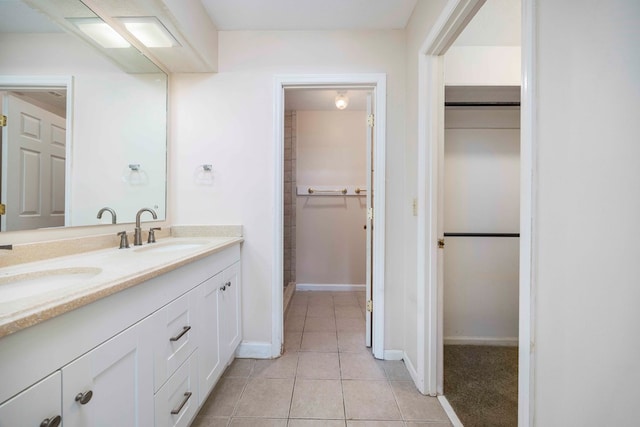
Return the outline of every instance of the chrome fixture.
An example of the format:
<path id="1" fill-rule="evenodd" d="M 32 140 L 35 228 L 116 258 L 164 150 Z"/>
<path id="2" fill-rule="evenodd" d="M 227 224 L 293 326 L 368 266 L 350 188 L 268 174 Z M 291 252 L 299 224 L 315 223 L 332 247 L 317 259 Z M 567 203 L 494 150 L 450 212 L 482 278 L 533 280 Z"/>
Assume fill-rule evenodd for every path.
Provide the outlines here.
<path id="1" fill-rule="evenodd" d="M 116 224 L 116 214 L 115 210 L 109 207 L 103 207 L 103 208 L 99 210 L 97 215 L 97 219 L 101 219 L 103 214 L 105 211 L 110 213 L 112 217 L 112 224 Z"/>
<path id="2" fill-rule="evenodd" d="M 129 164 L 128 166 L 131 170 L 136 172 L 140 171 L 140 164 Z"/>
<path id="3" fill-rule="evenodd" d="M 137 212 L 136 217 L 136 225 L 134 233 L 134 246 L 138 246 L 142 245 L 141 229 L 140 220 L 141 215 L 144 211 L 151 213 L 154 220 L 157 219 L 157 214 L 153 209 L 147 208 L 142 208 Z"/>
<path id="4" fill-rule="evenodd" d="M 119 249 L 123 249 L 131 247 L 129 245 L 127 234 L 126 231 L 123 231 L 116 234 L 119 236 L 120 236 L 121 240 L 120 241 Z"/>
<path id="5" fill-rule="evenodd" d="M 161 228 L 159 227 L 153 227 L 149 229 L 148 239 L 147 243 L 155 243 L 156 241 L 155 235 L 155 231 L 161 230 Z"/>
<path id="6" fill-rule="evenodd" d="M 212 165 L 210 164 L 203 164 L 202 167 L 204 172 L 211 172 L 212 170 Z"/>

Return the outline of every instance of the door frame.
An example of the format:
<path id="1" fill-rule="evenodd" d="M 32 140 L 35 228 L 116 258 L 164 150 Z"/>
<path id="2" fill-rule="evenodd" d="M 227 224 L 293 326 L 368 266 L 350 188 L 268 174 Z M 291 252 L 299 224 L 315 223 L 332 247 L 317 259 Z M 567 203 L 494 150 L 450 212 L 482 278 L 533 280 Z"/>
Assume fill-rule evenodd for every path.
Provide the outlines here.
<path id="1" fill-rule="evenodd" d="M 443 395 L 443 320 L 442 257 L 438 249 L 438 238 L 442 238 L 442 196 L 438 190 L 443 178 L 444 104 L 444 54 L 480 8 L 486 0 L 449 0 L 424 42 L 419 52 L 418 159 L 418 243 L 417 251 L 418 331 L 418 387 L 423 394 Z M 520 234 L 519 319 L 518 426 L 523 427 L 533 426 L 534 390 L 534 358 L 535 280 L 532 267 L 535 263 L 534 245 L 535 221 L 535 129 L 536 125 L 535 36 L 535 0 L 521 0 L 522 22 L 521 144 L 520 173 Z"/>
<path id="2" fill-rule="evenodd" d="M 384 326 L 385 228 L 386 112 L 386 73 L 364 73 L 360 74 L 319 74 L 277 75 L 274 79 L 274 191 L 273 204 L 274 219 L 273 247 L 274 265 L 272 273 L 272 340 L 271 357 L 280 357 L 284 340 L 283 295 L 283 257 L 284 245 L 283 241 L 284 217 L 283 201 L 284 191 L 284 104 L 286 88 L 340 87 L 375 88 L 374 113 L 375 117 L 374 152 L 374 183 L 373 254 L 372 276 L 373 282 L 372 296 L 375 303 L 372 322 L 373 333 L 372 340 L 372 351 L 375 358 L 384 359 Z"/>
<path id="3" fill-rule="evenodd" d="M 74 93 L 73 80 L 73 76 L 34 76 L 12 75 L 0 76 L 0 90 L 5 90 L 9 91 L 27 88 L 49 89 L 58 89 L 62 88 L 66 89 L 67 94 L 66 105 L 66 118 L 65 153 L 66 157 L 65 166 L 65 226 L 67 226 L 71 211 L 70 210 L 72 188 L 71 171 L 72 165 L 73 117 L 73 97 Z"/>

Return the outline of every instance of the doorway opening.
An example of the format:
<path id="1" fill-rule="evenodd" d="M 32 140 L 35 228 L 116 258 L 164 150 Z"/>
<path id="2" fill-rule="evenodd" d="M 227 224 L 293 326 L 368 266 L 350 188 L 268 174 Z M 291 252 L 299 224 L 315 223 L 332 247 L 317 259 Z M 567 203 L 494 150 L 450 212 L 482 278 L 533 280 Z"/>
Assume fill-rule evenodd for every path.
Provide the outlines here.
<path id="1" fill-rule="evenodd" d="M 365 318 L 358 327 L 365 327 L 364 337 L 374 357 L 384 359 L 384 227 L 385 119 L 386 77 L 382 74 L 364 74 L 360 75 L 297 76 L 278 78 L 276 82 L 276 139 L 279 143 L 276 160 L 275 253 L 277 266 L 274 272 L 273 291 L 274 305 L 272 358 L 279 356 L 285 349 L 284 334 L 285 295 L 289 301 L 293 286 L 299 285 L 302 290 L 327 290 L 330 297 L 353 299 Z M 341 136 L 325 132 L 323 144 L 313 146 L 312 141 L 330 125 L 328 121 L 336 110 L 336 99 L 346 94 L 353 109 L 340 112 L 342 121 L 361 122 L 362 126 L 357 129 L 353 127 L 355 133 L 365 137 L 356 144 L 338 142 Z M 330 105 L 331 111 L 313 113 L 291 107 L 292 102 L 315 102 Z M 304 147 L 297 138 L 296 147 L 292 148 L 294 116 L 298 135 L 300 124 L 306 126 Z M 363 168 L 346 173 L 344 167 L 354 161 Z M 357 318 L 341 320 L 346 328 L 356 327 Z M 343 217 L 341 225 L 331 214 Z M 360 151 L 362 156 L 353 155 L 353 150 Z M 324 246 L 324 251 L 318 254 L 313 253 Z M 297 253 L 304 254 L 304 260 L 298 258 Z"/>

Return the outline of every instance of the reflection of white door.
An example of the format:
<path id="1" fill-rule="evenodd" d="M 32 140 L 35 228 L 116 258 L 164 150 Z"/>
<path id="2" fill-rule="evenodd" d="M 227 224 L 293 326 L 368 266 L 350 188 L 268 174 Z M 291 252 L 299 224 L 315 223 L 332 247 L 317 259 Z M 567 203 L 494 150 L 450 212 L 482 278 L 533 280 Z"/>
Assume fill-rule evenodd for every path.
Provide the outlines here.
<path id="1" fill-rule="evenodd" d="M 1 231 L 8 231 L 60 226 L 64 226 L 65 192 L 65 163 L 66 123 L 65 119 L 26 102 L 14 96 L 6 95 L 3 102 L 3 114 L 7 116 L 7 126 L 3 128 L 2 147 L 2 201 L 6 206 L 6 215 L 1 217 Z"/>
<path id="2" fill-rule="evenodd" d="M 366 224 L 366 292 L 367 308 L 365 317 L 366 321 L 366 332 L 365 339 L 367 348 L 372 346 L 372 311 L 373 303 L 369 304 L 372 299 L 373 290 L 372 273 L 373 266 L 372 249 L 372 238 L 373 218 L 371 214 L 373 205 L 373 137 L 374 133 L 373 122 L 370 118 L 373 118 L 372 94 L 367 94 L 367 116 L 366 149 L 367 153 L 366 168 L 366 183 L 367 187 L 366 200 L 367 215 Z"/>

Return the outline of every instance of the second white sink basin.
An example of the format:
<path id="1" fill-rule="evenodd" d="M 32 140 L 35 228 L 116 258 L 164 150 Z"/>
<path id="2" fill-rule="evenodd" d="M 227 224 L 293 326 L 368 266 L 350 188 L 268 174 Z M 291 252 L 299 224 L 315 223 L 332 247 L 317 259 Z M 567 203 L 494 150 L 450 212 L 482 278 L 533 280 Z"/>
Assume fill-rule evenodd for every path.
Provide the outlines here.
<path id="1" fill-rule="evenodd" d="M 177 240 L 175 241 L 168 241 L 143 245 L 134 249 L 135 252 L 154 253 L 158 253 L 182 251 L 190 250 L 198 248 L 208 243 L 207 241 L 187 240 Z"/>
<path id="2" fill-rule="evenodd" d="M 86 281 L 100 273 L 103 269 L 94 267 L 79 267 L 75 268 L 65 268 L 37 271 L 0 277 L 0 300 L 2 304 L 36 296 L 48 294 L 70 288 L 78 285 Z"/>

